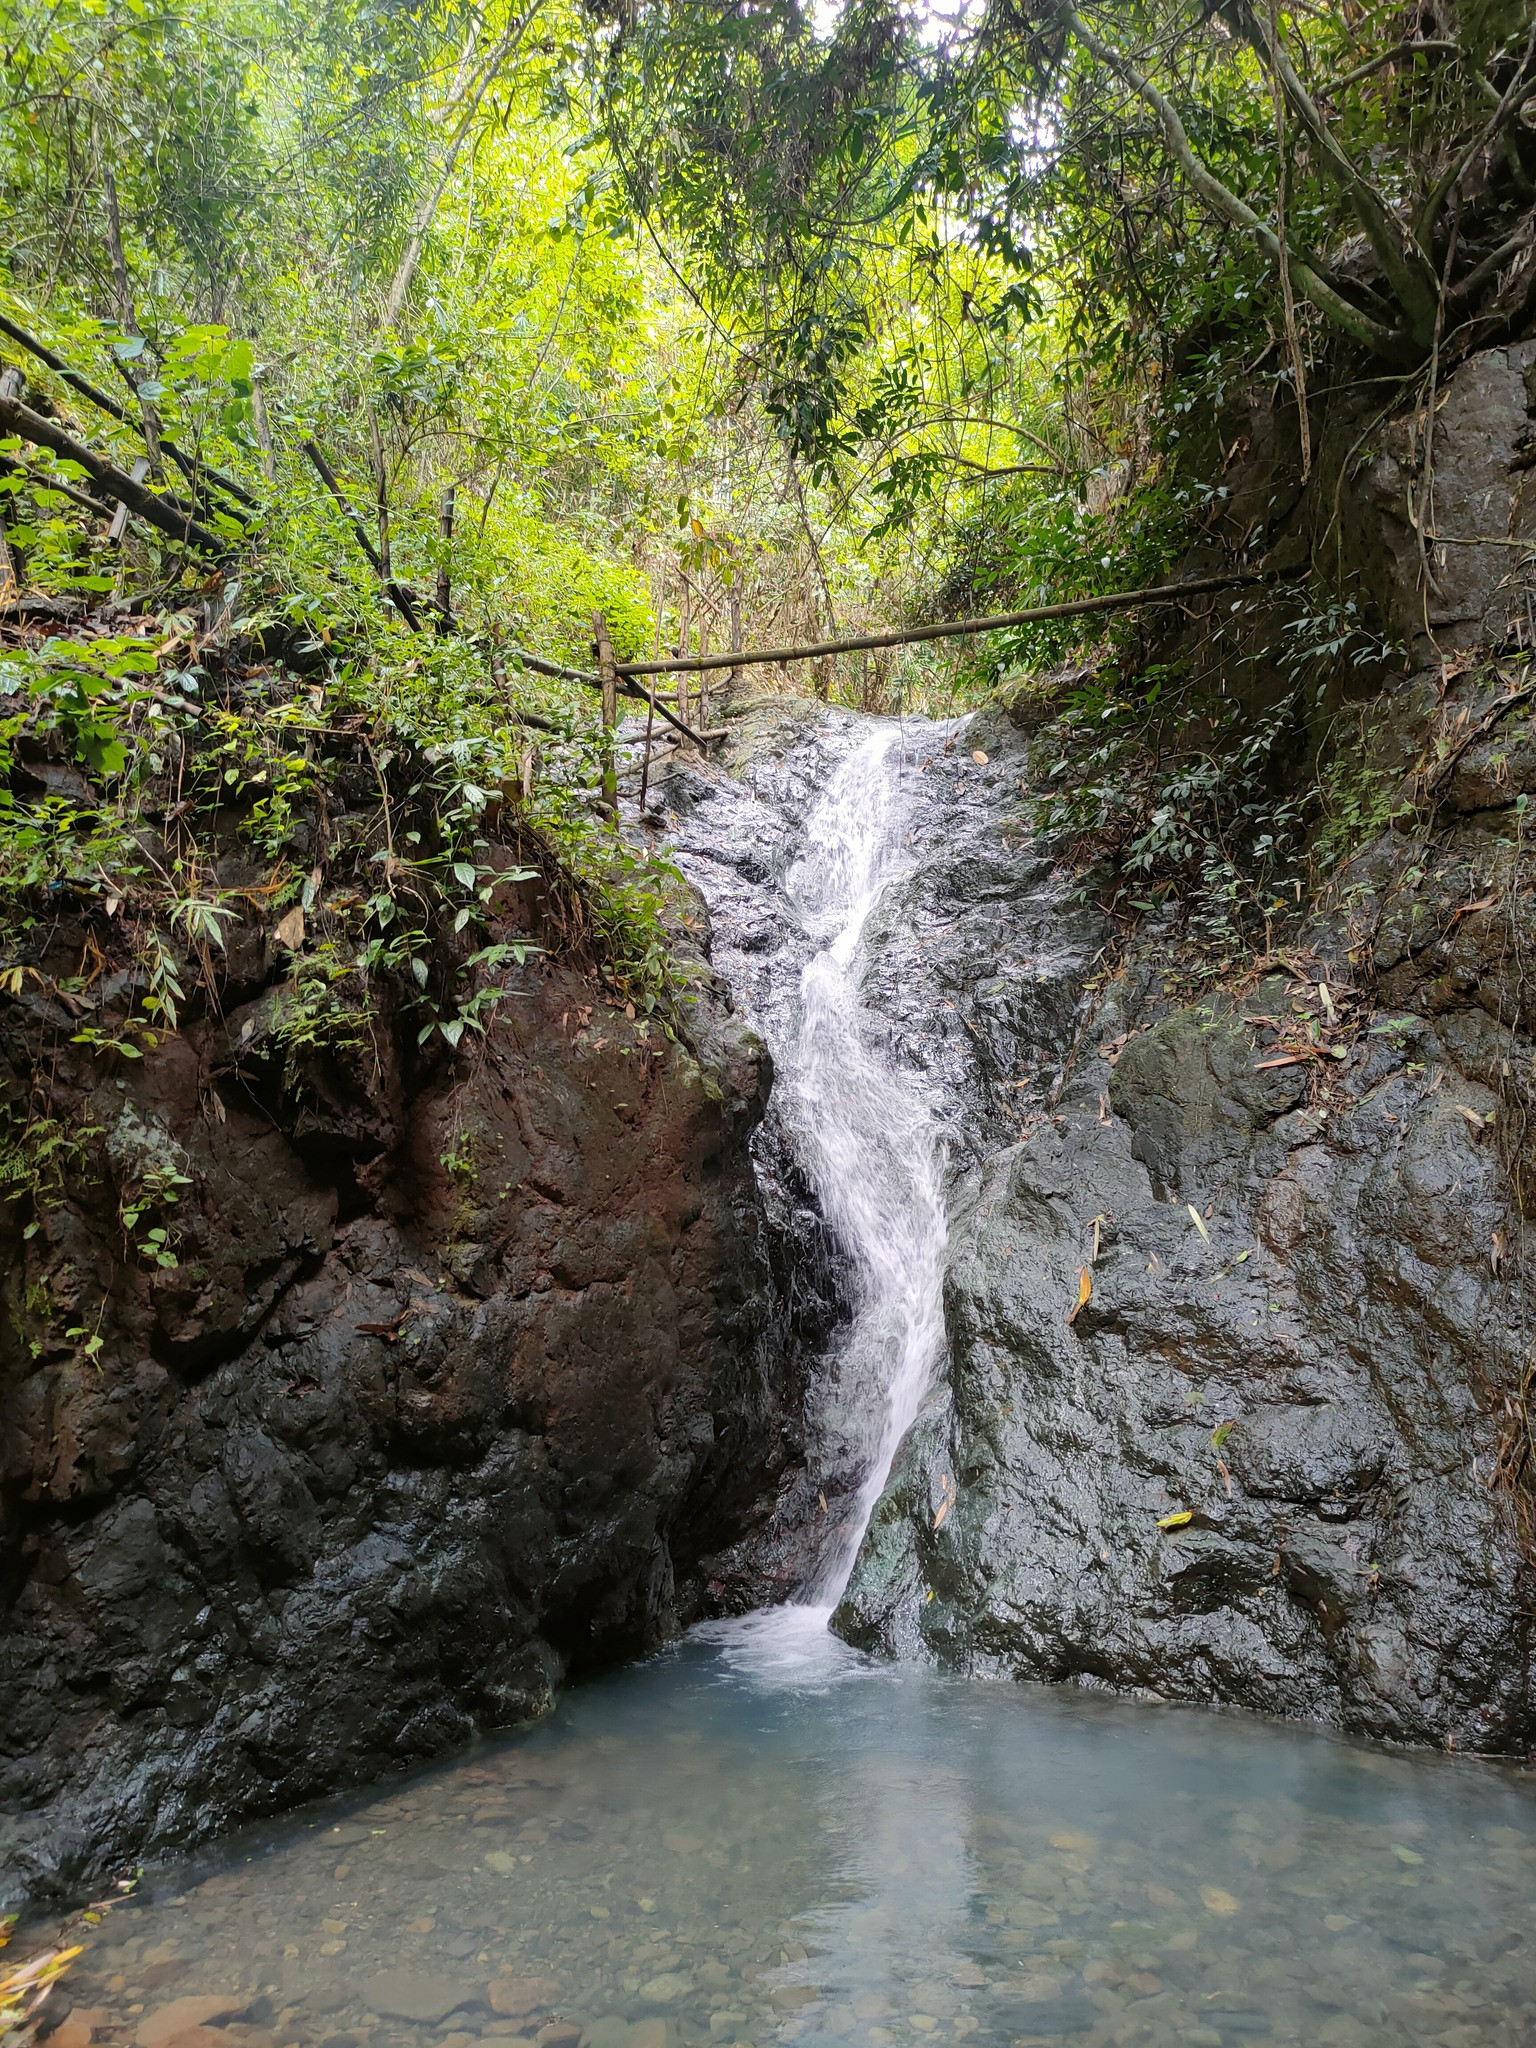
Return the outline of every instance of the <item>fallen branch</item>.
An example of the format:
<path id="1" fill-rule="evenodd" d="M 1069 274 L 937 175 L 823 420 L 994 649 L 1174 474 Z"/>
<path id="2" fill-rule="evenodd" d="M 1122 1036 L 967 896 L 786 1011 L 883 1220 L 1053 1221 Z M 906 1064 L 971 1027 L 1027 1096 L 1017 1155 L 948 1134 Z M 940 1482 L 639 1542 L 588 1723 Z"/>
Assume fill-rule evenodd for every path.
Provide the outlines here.
<path id="1" fill-rule="evenodd" d="M 121 423 L 140 430 L 125 408 L 7 316 L 0 314 L 0 331 L 49 368 L 82 397 Z M 214 483 L 236 501 L 251 510 L 260 510 L 260 502 L 253 493 L 222 469 L 187 457 L 177 444 L 162 435 L 159 445 L 177 464 L 195 488 L 208 482 Z"/>
<path id="2" fill-rule="evenodd" d="M 174 540 L 198 547 L 217 556 L 230 553 L 230 541 L 216 536 L 196 520 L 191 509 L 174 499 L 149 491 L 116 464 L 18 400 L 0 396 L 0 433 L 13 433 L 38 446 L 47 447 L 80 465 L 104 491 Z"/>

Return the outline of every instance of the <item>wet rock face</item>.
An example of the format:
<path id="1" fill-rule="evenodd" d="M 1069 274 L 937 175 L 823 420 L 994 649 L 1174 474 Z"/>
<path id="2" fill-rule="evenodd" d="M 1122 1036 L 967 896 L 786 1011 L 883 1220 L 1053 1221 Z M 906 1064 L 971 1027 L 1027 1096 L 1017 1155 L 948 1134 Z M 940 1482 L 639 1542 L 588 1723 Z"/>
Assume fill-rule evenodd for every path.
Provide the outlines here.
<path id="1" fill-rule="evenodd" d="M 1384 612 L 1409 634 L 1420 635 L 1424 658 L 1500 639 L 1525 616 L 1526 586 L 1518 544 L 1536 535 L 1536 490 L 1531 461 L 1536 418 L 1536 341 L 1529 340 L 1472 355 L 1451 374 L 1437 407 L 1431 463 L 1422 419 L 1396 422 L 1383 434 L 1379 452 L 1350 489 L 1354 530 L 1380 534 L 1383 544 L 1377 596 Z M 1438 546 L 1430 550 L 1435 581 L 1427 600 L 1421 595 L 1421 548 L 1408 509 L 1431 467 Z"/>
<path id="2" fill-rule="evenodd" d="M 928 1077 L 959 1156 L 979 1155 L 1057 1083 L 1076 1027 L 1083 985 L 1104 938 L 1104 922 L 1035 846 L 1024 796 L 1025 735 L 1004 716 L 989 714 L 958 727 L 909 718 L 900 729 L 907 866 L 880 896 L 861 935 L 859 985 L 871 1030 L 885 1032 L 890 1056 Z M 798 999 L 799 971 L 817 947 L 781 886 L 801 850 L 805 821 L 835 766 L 869 730 L 868 720 L 823 705 L 768 701 L 738 717 L 719 772 L 682 768 L 660 791 L 670 850 L 709 903 L 712 964 L 744 1013 L 773 1035 L 791 1016 Z M 755 1146 L 761 1156 L 778 1129 L 772 1103 Z"/>
<path id="3" fill-rule="evenodd" d="M 1526 1305 L 1519 1265 L 1527 1237 L 1510 1174 L 1522 1137 L 1508 1077 L 1532 1059 L 1510 980 L 1527 939 L 1511 886 L 1487 896 L 1488 827 L 1451 822 L 1442 845 L 1413 868 L 1391 834 L 1349 871 L 1351 911 L 1314 934 L 1329 1003 L 1354 1004 L 1354 1028 L 1333 1032 L 1340 1055 L 1293 1054 L 1330 1016 L 1316 987 L 1279 974 L 1234 999 L 1192 1008 L 1162 996 L 1155 940 L 1143 939 L 1071 1045 L 1062 1092 L 1019 1143 L 1000 1129 L 952 1196 L 946 1301 L 949 1355 L 880 1505 L 835 1625 L 855 1643 L 997 1673 L 1242 1705 L 1403 1740 L 1514 1750 L 1536 1739 L 1529 1656 L 1530 1573 L 1508 1488 L 1494 1479 L 1518 1451 Z"/>
<path id="4" fill-rule="evenodd" d="M 952 1356 L 883 1504 L 838 1624 L 857 1642 L 914 1648 L 979 1669 L 1145 1690 L 1324 1719 L 1379 1736 L 1481 1747 L 1519 1746 L 1533 1735 L 1522 1563 L 1506 1503 L 1488 1490 L 1500 1438 L 1491 1396 L 1518 1338 L 1514 1305 L 1490 1266 L 1490 1244 L 1517 1229 L 1497 1152 L 1461 1112 L 1488 1113 L 1494 1098 L 1449 1061 L 1373 1060 L 1351 1077 L 1353 1099 L 1322 1122 L 1302 1107 L 1294 1068 L 1256 1075 L 1252 1033 L 1238 1021 L 1177 1012 L 1128 1044 L 1109 1083 L 1110 1121 L 1102 1122 L 1086 1078 L 1031 1141 L 998 1154 L 966 1185 L 953 1217 L 947 1304 Z"/>
<path id="5" fill-rule="evenodd" d="M 782 1328 L 746 1146 L 768 1087 L 761 1047 L 729 1017 L 708 1012 L 704 1064 L 604 1007 L 576 974 L 557 970 L 503 1005 L 482 1050 L 453 1071 L 422 1076 L 391 1046 L 351 1054 L 275 1121 L 261 1058 L 265 998 L 164 1046 L 155 1058 L 59 1103 L 88 1138 L 70 1191 L 9 1254 L 3 1398 L 5 1634 L 0 1639 L 0 1805 L 5 1895 L 87 1884 L 140 1858 L 540 1714 L 564 1674 L 657 1644 L 699 1609 L 706 1555 L 739 1537 L 783 1461 Z M 157 1170 L 181 1175 L 175 1266 L 157 1267 L 126 1248 L 117 1195 Z M 82 1354 L 77 1330 L 100 1317 L 101 1350 Z"/>

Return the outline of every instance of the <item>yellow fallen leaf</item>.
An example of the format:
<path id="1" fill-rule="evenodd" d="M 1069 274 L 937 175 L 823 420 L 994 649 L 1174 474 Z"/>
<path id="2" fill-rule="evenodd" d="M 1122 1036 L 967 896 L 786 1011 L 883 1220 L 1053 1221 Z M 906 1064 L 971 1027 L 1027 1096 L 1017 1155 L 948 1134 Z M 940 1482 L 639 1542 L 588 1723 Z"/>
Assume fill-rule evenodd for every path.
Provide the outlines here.
<path id="1" fill-rule="evenodd" d="M 1157 1526 L 1161 1529 L 1171 1529 L 1183 1526 L 1191 1521 L 1193 1511 L 1187 1510 L 1181 1510 L 1158 1519 Z"/>
<path id="2" fill-rule="evenodd" d="M 977 748 L 972 751 L 972 761 L 979 765 L 987 765 L 990 757 L 981 749 Z"/>
<path id="3" fill-rule="evenodd" d="M 1204 1220 L 1193 1203 L 1187 1204 L 1188 1212 L 1194 1224 L 1201 1236 L 1208 1244 L 1212 1241 Z"/>
<path id="4" fill-rule="evenodd" d="M 1238 1900 L 1229 1892 L 1222 1888 L 1214 1886 L 1201 1887 L 1200 1897 L 1207 1910 L 1216 1915 L 1225 1917 L 1237 1914 L 1241 1909 Z"/>
<path id="5" fill-rule="evenodd" d="M 1069 1314 L 1067 1320 L 1069 1326 L 1074 1324 L 1083 1307 L 1087 1305 L 1092 1293 L 1092 1279 L 1090 1269 L 1086 1266 L 1080 1269 L 1078 1298 L 1076 1304 Z"/>

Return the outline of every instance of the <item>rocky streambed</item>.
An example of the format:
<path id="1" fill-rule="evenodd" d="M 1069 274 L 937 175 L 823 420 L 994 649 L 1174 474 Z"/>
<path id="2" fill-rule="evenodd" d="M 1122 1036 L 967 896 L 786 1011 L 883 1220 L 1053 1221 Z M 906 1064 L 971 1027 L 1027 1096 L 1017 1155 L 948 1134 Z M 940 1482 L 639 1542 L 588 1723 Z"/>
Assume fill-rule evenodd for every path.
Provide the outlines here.
<path id="1" fill-rule="evenodd" d="M 697 2048 L 945 2043 L 1230 2048 L 1247 2041 L 1348 2048 L 1388 2041 L 1452 2048 L 1521 2048 L 1536 2020 L 1532 1893 L 1536 1846 L 1529 1787 L 1520 1774 L 1456 1759 L 1400 1756 L 1292 1726 L 938 1676 L 827 1650 L 812 1668 L 775 1660 L 765 1636 L 739 1624 L 571 1692 L 540 1727 L 370 1797 L 242 1837 L 148 1881 L 135 1900 L 113 1910 L 62 1987 L 56 2048 Z"/>

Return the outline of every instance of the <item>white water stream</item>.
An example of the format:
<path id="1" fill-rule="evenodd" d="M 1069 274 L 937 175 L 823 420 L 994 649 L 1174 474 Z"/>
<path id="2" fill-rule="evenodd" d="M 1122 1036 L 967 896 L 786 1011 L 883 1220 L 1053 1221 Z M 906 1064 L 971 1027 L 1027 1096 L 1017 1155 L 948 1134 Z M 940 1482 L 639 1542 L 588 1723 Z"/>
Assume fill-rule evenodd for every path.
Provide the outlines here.
<path id="1" fill-rule="evenodd" d="M 726 1627 L 755 1667 L 802 1675 L 840 1648 L 827 1635 L 827 1622 L 852 1572 L 859 1548 L 903 1438 L 913 1421 L 943 1348 L 942 1277 L 945 1240 L 944 1147 L 939 1122 L 917 1074 L 895 1065 L 858 993 L 860 943 L 867 921 L 885 889 L 906 872 L 902 729 L 892 722 L 878 727 L 839 764 L 807 822 L 803 850 L 786 877 L 784 888 L 819 948 L 802 969 L 799 1004 L 783 1041 L 775 1045 L 777 1109 L 824 1218 L 851 1268 L 853 1311 L 823 1368 L 858 1399 L 860 1489 L 817 1576 L 788 1604 Z"/>

